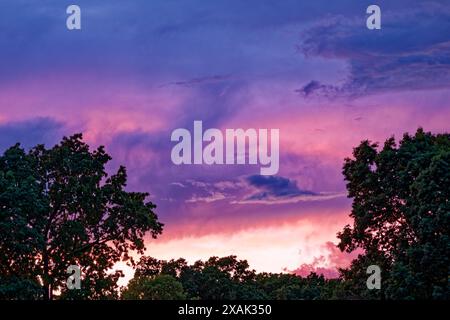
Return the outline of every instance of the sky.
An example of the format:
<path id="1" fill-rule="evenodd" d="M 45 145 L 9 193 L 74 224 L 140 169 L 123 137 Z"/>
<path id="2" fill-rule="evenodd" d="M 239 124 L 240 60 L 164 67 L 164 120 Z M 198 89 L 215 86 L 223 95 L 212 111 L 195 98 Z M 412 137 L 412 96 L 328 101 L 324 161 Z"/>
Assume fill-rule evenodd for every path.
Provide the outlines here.
<path id="1" fill-rule="evenodd" d="M 161 259 L 185 257 L 189 262 L 214 256 L 237 255 L 258 271 L 307 273 L 317 271 L 331 277 L 336 275 L 336 268 L 347 265 L 356 255 L 341 253 L 336 247 L 336 233 L 350 222 L 351 200 L 346 197 L 345 182 L 341 173 L 344 160 L 363 139 L 382 142 L 391 136 L 399 138 L 406 132 L 413 133 L 420 126 L 431 132 L 448 132 L 450 115 L 450 3 L 446 1 L 422 1 L 406 0 L 372 1 L 234 0 L 220 1 L 184 0 L 121 1 L 117 0 L 44 0 L 38 1 L 0 0 L 0 151 L 20 141 L 27 148 L 39 143 L 51 147 L 65 135 L 81 132 L 93 149 L 102 144 L 113 158 L 108 170 L 113 173 L 121 164 L 127 166 L 129 177 L 128 190 L 149 192 L 159 218 L 165 225 L 163 235 L 156 240 L 146 239 L 147 254 Z M 276 128 L 280 130 L 280 168 L 276 176 L 259 176 L 259 165 L 173 165 L 170 156 L 174 143 L 170 141 L 171 132 L 178 128 L 192 129 L 194 120 L 202 120 L 204 128 Z M 375 3 L 381 7 L 382 27 L 379 31 L 366 29 L 366 7 Z M 75 3 L 81 7 L 81 30 L 66 30 L 66 7 Z M 119 264 L 130 278 L 131 269 Z"/>

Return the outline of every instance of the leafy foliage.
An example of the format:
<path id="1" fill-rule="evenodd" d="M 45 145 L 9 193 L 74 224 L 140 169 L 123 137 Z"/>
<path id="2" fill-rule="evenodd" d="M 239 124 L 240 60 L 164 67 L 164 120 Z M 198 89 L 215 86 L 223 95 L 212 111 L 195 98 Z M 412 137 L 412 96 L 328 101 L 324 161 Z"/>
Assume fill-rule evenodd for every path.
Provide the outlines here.
<path id="1" fill-rule="evenodd" d="M 42 145 L 36 146 L 27 153 L 17 144 L 6 151 L 0 158 L 0 253 L 0 297 L 19 299 L 33 297 L 51 299 L 54 291 L 59 289 L 65 296 L 65 282 L 68 276 L 66 270 L 69 265 L 81 266 L 85 288 L 83 292 L 85 298 L 102 298 L 113 297 L 117 279 L 120 273 L 111 274 L 107 272 L 118 260 L 129 261 L 128 250 L 135 250 L 140 253 L 144 252 L 143 236 L 148 232 L 154 237 L 161 233 L 162 227 L 153 211 L 155 205 L 145 200 L 148 194 L 125 191 L 127 176 L 125 168 L 121 166 L 116 174 L 108 177 L 104 167 L 111 158 L 102 146 L 91 152 L 88 145 L 83 142 L 81 133 L 64 139 L 59 144 L 48 150 Z M 41 287 L 41 294 L 36 293 L 37 287 Z M 26 286 L 27 290 L 19 289 Z M 19 283 L 15 279 L 21 279 Z"/>
<path id="2" fill-rule="evenodd" d="M 59 291 L 59 299 L 120 299 L 116 280 L 123 274 L 119 271 L 107 272 L 119 260 L 128 261 L 135 266 L 135 276 L 121 292 L 122 299 L 284 299 L 449 299 L 450 215 L 450 134 L 428 134 L 420 128 L 414 136 L 405 134 L 397 146 L 394 138 L 388 139 L 380 150 L 378 144 L 366 140 L 354 149 L 353 158 L 345 159 L 343 170 L 349 197 L 353 199 L 351 215 L 354 221 L 338 233 L 340 250 L 350 252 L 359 249 L 363 251 L 349 268 L 340 270 L 340 279 L 328 279 L 314 273 L 304 277 L 288 274 L 256 273 L 245 260 L 238 260 L 236 256 L 214 257 L 190 265 L 183 259 L 166 261 L 144 256 L 136 264 L 128 254 L 131 249 L 142 255 L 145 249 L 143 239 L 146 233 L 156 238 L 163 230 L 154 212 L 155 204 L 146 201 L 148 193 L 125 192 L 127 177 L 125 167 L 120 167 L 112 177 L 105 172 L 105 166 L 111 159 L 102 146 L 91 152 L 79 134 L 65 139 L 49 150 L 40 144 L 26 153 L 18 144 L 5 151 L 0 160 L 0 299 L 51 299 L 53 291 Z M 69 265 L 81 265 L 83 277 L 81 290 L 67 290 L 65 284 L 67 277 L 66 270 Z M 378 265 L 382 271 L 382 290 L 368 290 L 366 285 L 367 275 L 366 270 L 369 265 Z"/>
<path id="3" fill-rule="evenodd" d="M 186 298 L 186 294 L 184 292 L 182 284 L 173 277 L 169 275 L 158 275 L 153 277 L 144 277 L 132 279 L 128 285 L 127 289 L 123 291 L 122 296 L 125 300 L 181 300 Z"/>
<path id="4" fill-rule="evenodd" d="M 354 198 L 351 215 L 354 219 L 353 227 L 347 225 L 339 235 L 341 249 L 350 252 L 358 247 L 364 249 L 365 255 L 354 261 L 350 269 L 343 272 L 344 279 L 350 282 L 353 293 L 356 297 L 366 297 L 367 291 L 357 287 L 365 268 L 371 264 L 377 264 L 383 269 L 383 284 L 381 292 L 376 293 L 378 298 L 401 299 L 446 299 L 450 297 L 449 285 L 450 227 L 450 134 L 434 135 L 419 129 L 414 136 L 405 134 L 397 147 L 394 138 L 387 139 L 381 151 L 377 151 L 378 145 L 367 141 L 362 142 L 353 152 L 354 159 L 346 159 L 343 172 L 346 180 L 349 197 Z"/>
<path id="5" fill-rule="evenodd" d="M 337 280 L 327 280 L 323 277 L 313 273 L 305 278 L 290 274 L 257 273 L 249 268 L 247 261 L 238 259 L 234 256 L 222 257 L 211 257 L 206 262 L 198 261 L 189 266 L 184 259 L 166 261 L 143 256 L 137 265 L 135 276 L 130 282 L 128 288 L 124 291 L 123 298 L 142 298 L 146 296 L 145 286 L 140 286 L 140 283 L 163 276 L 168 276 L 178 282 L 183 289 L 188 299 L 212 300 L 226 300 L 243 299 L 247 300 L 266 299 L 312 299 L 331 298 L 332 291 L 326 296 L 321 296 L 328 293 L 326 286 L 333 287 Z"/>

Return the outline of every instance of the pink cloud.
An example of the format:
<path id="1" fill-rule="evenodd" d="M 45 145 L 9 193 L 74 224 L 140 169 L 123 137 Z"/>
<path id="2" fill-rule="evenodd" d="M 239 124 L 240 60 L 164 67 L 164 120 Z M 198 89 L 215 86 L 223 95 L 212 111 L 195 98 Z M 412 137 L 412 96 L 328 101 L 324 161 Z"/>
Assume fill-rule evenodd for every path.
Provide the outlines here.
<path id="1" fill-rule="evenodd" d="M 332 219 L 330 217 L 316 218 L 309 217 L 293 219 L 288 223 L 270 223 L 233 231 L 212 232 L 207 234 L 199 235 L 192 234 L 177 238 L 168 238 L 163 235 L 160 239 L 148 241 L 146 254 L 160 258 L 169 259 L 183 257 L 192 262 L 198 259 L 206 259 L 213 255 L 222 256 L 234 254 L 243 259 L 247 259 L 252 267 L 260 271 L 282 272 L 286 267 L 291 269 L 300 264 L 312 261 L 316 255 L 328 249 L 323 250 L 320 244 L 336 237 L 336 232 L 343 227 L 342 221 L 346 217 L 339 216 Z M 332 264 L 341 263 L 337 257 L 332 260 Z"/>
<path id="2" fill-rule="evenodd" d="M 250 204 L 246 205 L 232 204 L 225 200 L 209 202 L 187 202 L 180 209 L 183 214 L 176 216 L 176 223 L 166 223 L 163 235 L 157 240 L 162 242 L 191 236 L 198 237 L 213 234 L 231 234 L 242 231 L 276 226 L 295 225 L 299 221 L 307 221 L 315 226 L 314 232 L 319 233 L 325 226 L 334 225 L 332 236 L 350 221 L 348 215 L 351 209 L 350 203 L 348 199 L 342 197 L 324 201 L 313 201 L 298 203 L 276 204 L 272 205 L 260 204 Z M 161 214 L 162 222 L 166 222 Z"/>
<path id="3" fill-rule="evenodd" d="M 329 241 L 322 246 L 325 251 L 325 253 L 314 258 L 311 263 L 302 263 L 298 268 L 288 271 L 300 276 L 304 277 L 308 275 L 312 272 L 322 275 L 327 278 L 335 278 L 339 277 L 338 268 L 345 268 L 349 266 L 352 260 L 356 259 L 358 255 L 362 251 L 355 251 L 351 253 L 341 252 L 339 248 L 333 242 Z"/>

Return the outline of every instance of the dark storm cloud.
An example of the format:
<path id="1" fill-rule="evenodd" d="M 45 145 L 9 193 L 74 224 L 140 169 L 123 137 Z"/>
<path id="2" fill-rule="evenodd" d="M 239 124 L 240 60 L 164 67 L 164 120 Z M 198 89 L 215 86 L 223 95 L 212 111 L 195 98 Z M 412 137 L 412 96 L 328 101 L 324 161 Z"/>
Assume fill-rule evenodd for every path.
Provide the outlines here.
<path id="1" fill-rule="evenodd" d="M 268 176 L 254 175 L 247 178 L 249 185 L 254 187 L 259 191 L 251 196 L 247 200 L 260 200 L 271 197 L 289 197 L 303 195 L 312 195 L 316 194 L 310 191 L 304 190 L 299 189 L 296 182 L 287 178 L 282 177 L 278 176 Z"/>
<path id="2" fill-rule="evenodd" d="M 450 88 L 450 4 L 429 2 L 418 6 L 405 6 L 404 10 L 391 11 L 387 9 L 382 12 L 382 30 L 368 30 L 365 26 L 365 19 L 334 17 L 317 24 L 304 32 L 300 50 L 307 57 L 321 57 L 329 59 L 341 59 L 348 62 L 348 77 L 341 84 L 328 84 L 313 80 L 296 91 L 305 97 L 322 96 L 330 98 L 343 96 L 350 97 L 356 97 L 367 94 L 373 94 L 392 91 L 445 88 Z"/>
<path id="3" fill-rule="evenodd" d="M 63 126 L 64 125 L 50 118 L 37 118 L 18 122 L 11 122 L 0 125 L 0 150 L 3 151 L 7 148 L 16 144 L 16 143 L 20 143 L 22 147 L 29 148 L 39 144 L 44 144 L 52 146 L 52 144 L 56 143 L 61 137 Z"/>

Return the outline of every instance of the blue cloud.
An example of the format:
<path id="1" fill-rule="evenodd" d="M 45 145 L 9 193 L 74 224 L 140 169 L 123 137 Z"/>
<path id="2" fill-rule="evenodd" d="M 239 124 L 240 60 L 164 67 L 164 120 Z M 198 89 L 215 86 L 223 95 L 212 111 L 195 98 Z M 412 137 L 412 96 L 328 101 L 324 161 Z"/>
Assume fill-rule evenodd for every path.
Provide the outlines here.
<path id="1" fill-rule="evenodd" d="M 348 76 L 342 84 L 327 84 L 313 80 L 296 91 L 305 97 L 324 96 L 329 98 L 342 97 L 356 97 L 368 94 L 375 94 L 389 91 L 450 88 L 450 3 L 442 3 L 432 2 L 416 6 L 407 6 L 403 9 L 394 11 L 388 9 L 382 12 L 382 29 L 373 31 L 366 28 L 364 24 L 364 19 L 350 19 L 337 16 L 317 24 L 304 32 L 300 47 L 303 54 L 307 57 L 320 57 L 330 59 L 339 59 L 347 61 L 349 68 Z"/>
<path id="2" fill-rule="evenodd" d="M 247 177 L 247 182 L 252 186 L 260 190 L 246 199 L 249 200 L 260 200 L 272 197 L 293 197 L 303 195 L 315 195 L 315 193 L 310 191 L 304 190 L 299 189 L 296 182 L 287 178 L 282 177 L 278 176 L 268 176 L 255 175 Z"/>
<path id="3" fill-rule="evenodd" d="M 22 147 L 29 148 L 39 144 L 56 144 L 62 137 L 63 124 L 50 118 L 35 118 L 30 120 L 18 122 L 12 122 L 0 125 L 0 150 L 4 150 L 11 146 L 15 145 L 16 143 L 20 143 Z"/>
<path id="4" fill-rule="evenodd" d="M 66 15 L 65 8 L 74 1 L 50 0 L 41 0 L 37 3 L 21 0 L 3 0 L 0 12 L 0 70 L 0 79 L 10 80 L 24 75 L 33 76 L 47 72 L 49 68 L 78 73 L 81 69 L 109 76 L 132 76 L 158 86 L 162 82 L 184 81 L 216 75 L 231 74 L 243 77 L 265 74 L 293 73 L 302 60 L 293 55 L 296 36 L 300 26 L 329 14 L 336 14 L 343 11 L 354 14 L 362 9 L 350 1 L 336 2 L 325 1 L 271 0 L 238 0 L 216 1 L 192 0 L 177 1 L 157 0 L 136 0 L 132 1 L 112 0 L 76 0 L 82 11 L 82 31 L 68 31 L 65 26 Z M 158 76 L 157 83 L 152 83 L 154 76 Z"/>

